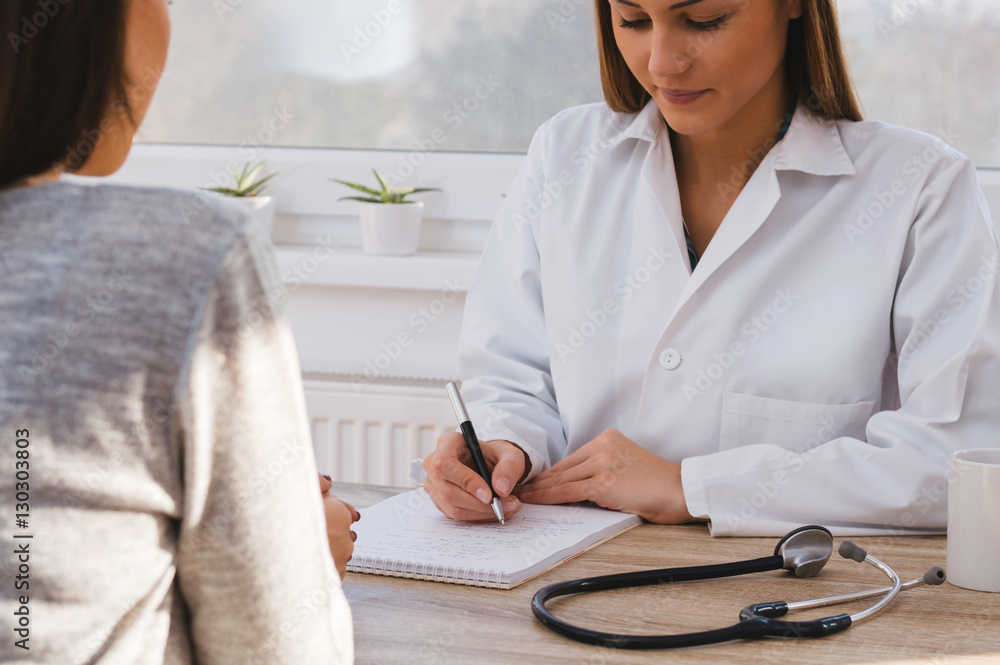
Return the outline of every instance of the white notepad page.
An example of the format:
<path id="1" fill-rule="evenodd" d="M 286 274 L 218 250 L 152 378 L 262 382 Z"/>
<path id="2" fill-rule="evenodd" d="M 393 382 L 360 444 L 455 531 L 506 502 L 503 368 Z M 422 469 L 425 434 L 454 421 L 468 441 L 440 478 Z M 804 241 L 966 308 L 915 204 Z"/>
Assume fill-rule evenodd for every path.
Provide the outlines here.
<path id="1" fill-rule="evenodd" d="M 349 571 L 500 588 L 511 588 L 592 547 L 641 523 L 638 516 L 582 505 L 547 506 L 527 504 L 504 525 L 497 523 L 470 524 L 449 519 L 440 513 L 424 490 L 416 489 L 393 497 L 361 511 L 362 519 L 352 527 L 358 535 L 352 560 L 348 564 Z"/>

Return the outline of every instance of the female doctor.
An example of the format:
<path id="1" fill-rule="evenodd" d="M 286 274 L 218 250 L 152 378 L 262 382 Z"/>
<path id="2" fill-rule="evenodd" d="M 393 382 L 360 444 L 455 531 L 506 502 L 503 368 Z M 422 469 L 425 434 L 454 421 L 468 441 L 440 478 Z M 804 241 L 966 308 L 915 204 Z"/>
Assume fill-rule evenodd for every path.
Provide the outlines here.
<path id="1" fill-rule="evenodd" d="M 862 121 L 839 42 L 833 0 L 596 0 L 605 103 L 567 109 L 542 125 L 495 221 L 467 301 L 458 359 L 463 392 L 508 515 L 525 503 L 589 501 L 664 524 L 708 520 L 714 535 L 777 536 L 802 523 L 822 523 L 841 535 L 936 531 L 946 526 L 947 460 L 956 449 L 997 445 L 1000 427 L 1000 295 L 997 288 L 998 242 L 971 162 L 938 138 L 874 121 Z M 460 434 L 447 434 L 425 461 L 427 491 L 444 514 L 460 520 L 492 520 L 487 485 L 471 468 Z"/>

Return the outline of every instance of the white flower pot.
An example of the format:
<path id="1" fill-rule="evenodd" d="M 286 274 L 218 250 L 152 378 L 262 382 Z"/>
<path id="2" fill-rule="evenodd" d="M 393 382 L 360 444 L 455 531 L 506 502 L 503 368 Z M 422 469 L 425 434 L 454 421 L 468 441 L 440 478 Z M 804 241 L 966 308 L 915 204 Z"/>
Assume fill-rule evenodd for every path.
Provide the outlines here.
<path id="1" fill-rule="evenodd" d="M 276 208 L 277 206 L 275 198 L 270 196 L 262 197 L 225 197 L 226 202 L 239 207 L 246 211 L 262 231 L 265 237 L 269 240 L 271 239 Z"/>
<path id="2" fill-rule="evenodd" d="M 415 253 L 418 245 L 423 206 L 423 202 L 410 202 L 391 204 L 358 202 L 361 227 L 362 243 L 364 253 L 384 255 L 411 255 Z"/>

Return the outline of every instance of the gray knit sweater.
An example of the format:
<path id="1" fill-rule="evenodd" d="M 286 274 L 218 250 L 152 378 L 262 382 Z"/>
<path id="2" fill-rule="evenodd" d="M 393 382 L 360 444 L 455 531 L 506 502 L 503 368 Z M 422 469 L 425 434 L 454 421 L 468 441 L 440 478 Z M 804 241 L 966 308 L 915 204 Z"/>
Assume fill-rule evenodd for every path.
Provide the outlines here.
<path id="1" fill-rule="evenodd" d="M 290 329 L 280 312 L 284 294 L 271 251 L 242 213 L 195 193 L 110 186 L 86 187 L 62 182 L 0 192 L 0 628 L 0 661 L 54 664 L 280 664 L 347 663 L 353 660 L 351 617 L 328 548 L 298 364 Z"/>

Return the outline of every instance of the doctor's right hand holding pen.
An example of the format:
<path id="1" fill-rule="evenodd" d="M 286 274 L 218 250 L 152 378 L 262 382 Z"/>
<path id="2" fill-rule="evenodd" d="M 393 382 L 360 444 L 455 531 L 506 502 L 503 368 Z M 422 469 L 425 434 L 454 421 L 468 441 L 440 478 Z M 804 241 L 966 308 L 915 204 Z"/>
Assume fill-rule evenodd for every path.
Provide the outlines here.
<path id="1" fill-rule="evenodd" d="M 492 484 L 498 495 L 502 497 L 505 515 L 510 516 L 520 510 L 523 503 L 554 504 L 589 501 L 606 508 L 639 515 L 650 522 L 668 524 L 696 521 L 687 510 L 681 483 L 680 465 L 664 460 L 630 440 L 618 431 L 611 428 L 523 485 L 518 484 L 530 473 L 530 460 L 523 450 L 509 441 L 495 440 L 481 443 L 487 463 L 492 469 Z M 485 481 L 474 471 L 461 434 L 449 433 L 439 438 L 436 450 L 423 461 L 428 475 L 424 487 L 442 513 L 454 519 L 466 521 L 495 521 L 489 504 L 491 495 Z"/>
<path id="2" fill-rule="evenodd" d="M 497 521 L 491 506 L 492 494 L 486 482 L 475 470 L 470 453 L 461 432 L 452 432 L 439 437 L 436 449 L 422 461 L 427 474 L 424 487 L 435 504 L 442 513 L 454 519 L 465 521 Z M 511 492 L 522 478 L 526 477 L 530 469 L 530 461 L 521 448 L 508 441 L 495 440 L 479 442 L 488 467 L 492 470 L 491 481 L 493 488 L 501 499 L 504 515 L 509 517 L 521 510 L 522 504 Z"/>

